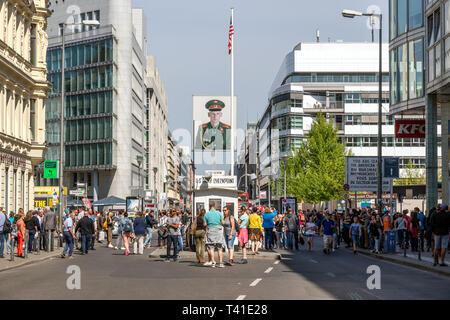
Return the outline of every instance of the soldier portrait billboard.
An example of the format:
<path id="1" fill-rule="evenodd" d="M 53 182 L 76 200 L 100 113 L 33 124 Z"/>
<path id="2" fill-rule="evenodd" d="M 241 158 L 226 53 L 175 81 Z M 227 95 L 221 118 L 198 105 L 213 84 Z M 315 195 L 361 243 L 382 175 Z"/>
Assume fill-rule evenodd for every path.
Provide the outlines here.
<path id="1" fill-rule="evenodd" d="M 193 117 L 194 151 L 227 151 L 231 150 L 231 100 L 229 96 L 193 96 Z M 234 119 L 236 119 L 236 106 L 237 102 L 235 96 L 234 101 Z"/>

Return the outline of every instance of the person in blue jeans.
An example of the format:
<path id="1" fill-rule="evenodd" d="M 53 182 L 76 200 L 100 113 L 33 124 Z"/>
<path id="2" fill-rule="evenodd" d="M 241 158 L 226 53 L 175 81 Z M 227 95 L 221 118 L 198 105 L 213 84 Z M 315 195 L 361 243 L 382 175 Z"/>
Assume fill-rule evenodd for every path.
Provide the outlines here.
<path id="1" fill-rule="evenodd" d="M 150 211 L 146 216 L 145 220 L 146 224 L 147 239 L 145 240 L 144 244 L 144 248 L 151 247 L 152 234 L 152 230 L 153 226 L 157 224 L 156 220 L 154 218 L 154 211 Z"/>
<path id="2" fill-rule="evenodd" d="M 70 213 L 70 214 L 68 218 L 64 221 L 64 224 L 63 233 L 65 241 L 65 246 L 61 255 L 61 258 L 65 258 L 67 251 L 69 251 L 68 254 L 69 259 L 73 258 L 72 257 L 73 252 L 74 248 L 74 242 L 75 236 L 73 230 L 74 225 L 73 220 L 74 219 L 76 210 L 75 210 Z"/>
<path id="3" fill-rule="evenodd" d="M 355 254 L 357 253 L 356 249 L 358 242 L 359 239 L 361 235 L 361 226 L 358 221 L 358 217 L 355 216 L 353 219 L 353 222 L 350 227 L 349 232 L 349 236 L 351 237 L 353 244 L 354 255 Z"/>
<path id="4" fill-rule="evenodd" d="M 93 220 L 90 217 L 89 219 L 89 215 L 88 211 L 84 211 L 84 215 L 78 222 L 76 226 L 75 233 L 79 230 L 81 234 L 82 255 L 86 254 L 88 253 L 88 249 L 90 246 L 90 242 L 92 238 L 95 234 L 95 229 Z"/>
<path id="5" fill-rule="evenodd" d="M 270 212 L 270 208 L 266 208 L 264 213 L 263 214 L 263 221 L 262 226 L 264 230 L 265 250 L 271 250 L 273 249 L 272 244 L 272 235 L 273 229 L 275 225 L 273 220 L 276 216 L 278 214 Z"/>
<path id="6" fill-rule="evenodd" d="M 174 248 L 173 251 L 173 260 L 175 263 L 178 259 L 177 260 L 177 255 L 178 251 L 177 250 L 178 238 L 181 234 L 179 228 L 181 222 L 176 213 L 175 209 L 172 209 L 169 214 L 169 218 L 167 220 L 166 225 L 169 234 L 167 240 L 167 255 L 165 261 L 165 262 L 169 262 L 172 243 Z"/>
<path id="7" fill-rule="evenodd" d="M 3 233 L 3 229 L 6 219 L 9 219 L 3 211 L 3 208 L 0 207 L 0 258 L 3 258 L 4 246 L 4 242 L 7 238 L 10 235 L 6 233 Z"/>

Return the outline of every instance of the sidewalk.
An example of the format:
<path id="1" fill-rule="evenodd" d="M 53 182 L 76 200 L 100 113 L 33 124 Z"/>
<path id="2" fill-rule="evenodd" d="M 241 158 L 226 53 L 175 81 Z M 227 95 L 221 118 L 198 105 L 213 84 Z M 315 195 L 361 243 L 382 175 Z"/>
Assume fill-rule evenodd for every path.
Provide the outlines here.
<path id="1" fill-rule="evenodd" d="M 10 255 L 6 255 L 6 249 L 5 252 L 4 258 L 0 258 L 0 272 L 8 270 L 26 265 L 42 261 L 57 257 L 61 254 L 62 250 L 56 246 L 54 251 L 46 252 L 48 251 L 42 251 L 38 254 L 33 253 L 29 254 L 27 258 L 23 258 L 19 257 L 15 254 L 14 261 L 10 261 Z"/>
<path id="2" fill-rule="evenodd" d="M 447 252 L 445 263 L 449 265 L 448 267 L 442 267 L 438 265 L 434 267 L 433 264 L 433 259 L 432 252 L 421 252 L 421 262 L 418 258 L 418 253 L 408 250 L 405 258 L 403 250 L 397 250 L 396 253 L 386 253 L 376 254 L 371 252 L 370 250 L 358 248 L 357 252 L 361 254 L 403 265 L 431 272 L 450 277 L 450 262 L 449 257 Z M 353 251 L 352 247 L 346 250 Z"/>

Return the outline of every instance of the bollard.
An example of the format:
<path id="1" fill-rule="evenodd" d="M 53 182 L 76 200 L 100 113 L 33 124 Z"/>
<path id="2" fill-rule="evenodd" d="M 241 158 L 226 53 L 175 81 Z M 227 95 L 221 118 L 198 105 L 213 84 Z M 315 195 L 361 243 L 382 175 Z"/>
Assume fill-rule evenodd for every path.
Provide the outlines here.
<path id="1" fill-rule="evenodd" d="M 13 236 L 11 236 L 11 240 L 10 244 L 11 242 L 10 253 L 10 261 L 14 261 L 14 255 L 15 241 L 15 237 Z"/>

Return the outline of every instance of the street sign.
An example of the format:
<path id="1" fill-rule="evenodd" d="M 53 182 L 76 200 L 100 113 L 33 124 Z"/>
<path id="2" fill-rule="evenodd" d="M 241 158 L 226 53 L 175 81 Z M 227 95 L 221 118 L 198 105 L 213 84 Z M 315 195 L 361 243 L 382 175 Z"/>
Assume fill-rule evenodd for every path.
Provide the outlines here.
<path id="1" fill-rule="evenodd" d="M 349 197 L 348 193 L 345 193 L 343 197 L 346 201 Z"/>
<path id="2" fill-rule="evenodd" d="M 378 157 L 346 157 L 345 167 L 346 181 L 352 191 L 368 191 L 377 192 L 378 180 L 377 172 L 378 172 Z M 391 188 L 392 180 L 391 178 L 382 178 L 382 192 L 390 192 Z"/>
<path id="3" fill-rule="evenodd" d="M 58 177 L 58 161 L 44 161 L 44 178 L 49 179 L 57 179 Z"/>
<path id="4" fill-rule="evenodd" d="M 86 190 L 82 189 L 76 189 L 74 190 L 70 190 L 69 193 L 70 195 L 78 197 L 82 197 L 86 196 Z"/>
<path id="5" fill-rule="evenodd" d="M 399 158 L 383 158 L 383 177 L 386 178 L 399 178 Z"/>
<path id="6" fill-rule="evenodd" d="M 92 207 L 90 200 L 87 198 L 82 198 L 82 201 L 83 203 L 87 209 L 91 209 Z"/>
<path id="7" fill-rule="evenodd" d="M 349 184 L 344 184 L 343 189 L 344 187 L 344 191 L 349 191 L 350 189 L 350 188 Z"/>

